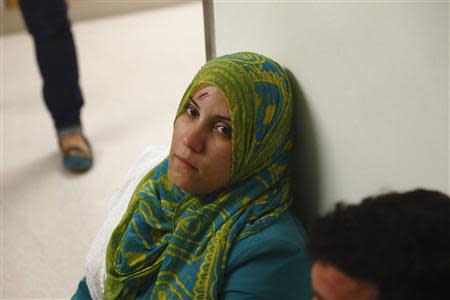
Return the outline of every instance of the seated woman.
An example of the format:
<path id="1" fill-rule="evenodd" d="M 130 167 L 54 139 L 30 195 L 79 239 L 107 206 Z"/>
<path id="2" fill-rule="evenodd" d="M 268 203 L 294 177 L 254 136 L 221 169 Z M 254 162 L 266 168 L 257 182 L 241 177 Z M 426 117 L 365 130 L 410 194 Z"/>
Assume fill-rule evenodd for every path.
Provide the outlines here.
<path id="1" fill-rule="evenodd" d="M 95 264 L 95 255 L 88 256 L 87 271 L 72 299 L 299 299 L 311 299 L 310 274 L 311 261 L 305 252 L 305 231 L 289 209 L 291 203 L 289 158 L 293 144 L 292 128 L 293 98 L 290 84 L 286 74 L 277 62 L 258 54 L 245 52 L 224 56 L 208 62 L 197 74 L 185 93 L 177 111 L 169 155 L 153 168 L 136 184 L 136 175 L 128 180 L 128 184 L 118 191 L 115 214 L 122 215 L 119 223 L 107 219 L 104 228 L 115 228 L 110 235 L 106 229 L 100 234 L 109 238 L 108 245 L 93 247 L 106 261 Z M 141 161 L 147 163 L 151 150 Z M 131 194 L 131 200 L 127 195 L 127 189 Z"/>

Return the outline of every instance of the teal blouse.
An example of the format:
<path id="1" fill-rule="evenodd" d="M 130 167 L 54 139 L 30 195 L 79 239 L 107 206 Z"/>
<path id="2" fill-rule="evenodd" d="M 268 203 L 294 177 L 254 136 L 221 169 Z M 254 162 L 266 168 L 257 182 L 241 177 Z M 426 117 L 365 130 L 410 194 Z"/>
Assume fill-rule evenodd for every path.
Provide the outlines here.
<path id="1" fill-rule="evenodd" d="M 283 299 L 310 300 L 312 296 L 310 278 L 311 260 L 306 251 L 306 233 L 299 221 L 289 210 L 279 217 L 277 221 L 263 230 L 236 243 L 231 251 L 220 299 L 229 300 L 258 299 Z M 91 299 L 84 277 L 79 284 L 78 288 L 71 300 Z M 149 299 L 153 286 L 151 281 L 148 286 L 144 287 L 138 295 L 137 300 Z"/>

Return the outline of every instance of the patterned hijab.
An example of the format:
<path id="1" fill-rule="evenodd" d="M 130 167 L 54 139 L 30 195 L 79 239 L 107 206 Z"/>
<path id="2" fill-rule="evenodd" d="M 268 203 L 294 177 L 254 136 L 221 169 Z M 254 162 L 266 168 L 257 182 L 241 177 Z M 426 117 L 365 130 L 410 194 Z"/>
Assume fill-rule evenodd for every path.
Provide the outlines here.
<path id="1" fill-rule="evenodd" d="M 293 144 L 291 123 L 293 107 L 291 87 L 287 75 L 275 61 L 259 54 L 244 52 L 220 57 L 208 62 L 197 74 L 185 93 L 177 111 L 177 117 L 184 112 L 190 96 L 207 83 L 220 89 L 226 97 L 230 108 L 232 132 L 232 165 L 230 182 L 223 188 L 205 195 L 194 195 L 177 188 L 168 178 L 168 158 L 163 161 L 149 172 L 140 182 L 135 190 L 125 213 L 112 235 L 107 249 L 106 264 L 105 299 L 134 299 L 139 292 L 153 283 L 150 299 L 219 299 L 230 250 L 234 243 L 260 231 L 275 221 L 289 206 L 291 201 L 289 167 L 289 155 Z"/>

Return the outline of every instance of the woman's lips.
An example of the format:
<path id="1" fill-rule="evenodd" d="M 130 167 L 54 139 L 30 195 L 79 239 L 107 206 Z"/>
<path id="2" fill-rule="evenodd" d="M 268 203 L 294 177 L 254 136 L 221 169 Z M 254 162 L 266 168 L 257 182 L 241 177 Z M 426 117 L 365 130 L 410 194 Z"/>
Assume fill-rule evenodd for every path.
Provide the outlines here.
<path id="1" fill-rule="evenodd" d="M 191 168 L 195 170 L 196 170 L 198 169 L 194 166 L 187 160 L 175 154 L 174 153 L 174 157 L 179 161 L 181 165 L 187 167 L 187 168 Z"/>

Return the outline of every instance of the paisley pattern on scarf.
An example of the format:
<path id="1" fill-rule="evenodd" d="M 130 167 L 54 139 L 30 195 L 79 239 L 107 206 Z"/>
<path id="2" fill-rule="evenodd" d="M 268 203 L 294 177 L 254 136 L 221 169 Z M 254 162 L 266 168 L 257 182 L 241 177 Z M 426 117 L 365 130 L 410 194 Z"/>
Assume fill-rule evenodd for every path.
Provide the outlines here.
<path id="1" fill-rule="evenodd" d="M 224 188 L 206 195 L 194 195 L 177 188 L 168 178 L 168 158 L 163 161 L 149 172 L 141 181 L 134 192 L 128 208 L 112 235 L 107 250 L 106 264 L 105 299 L 134 299 L 144 284 L 153 283 L 151 299 L 218 299 L 231 247 L 237 241 L 260 231 L 275 221 L 289 206 L 292 199 L 290 191 L 289 159 L 293 141 L 291 122 L 293 108 L 291 87 L 286 73 L 276 62 L 262 55 L 246 52 L 241 52 L 214 59 L 201 68 L 186 91 L 178 108 L 177 117 L 183 113 L 191 95 L 207 84 L 219 87 L 226 97 L 230 108 L 232 130 L 232 161 L 231 180 Z"/>

